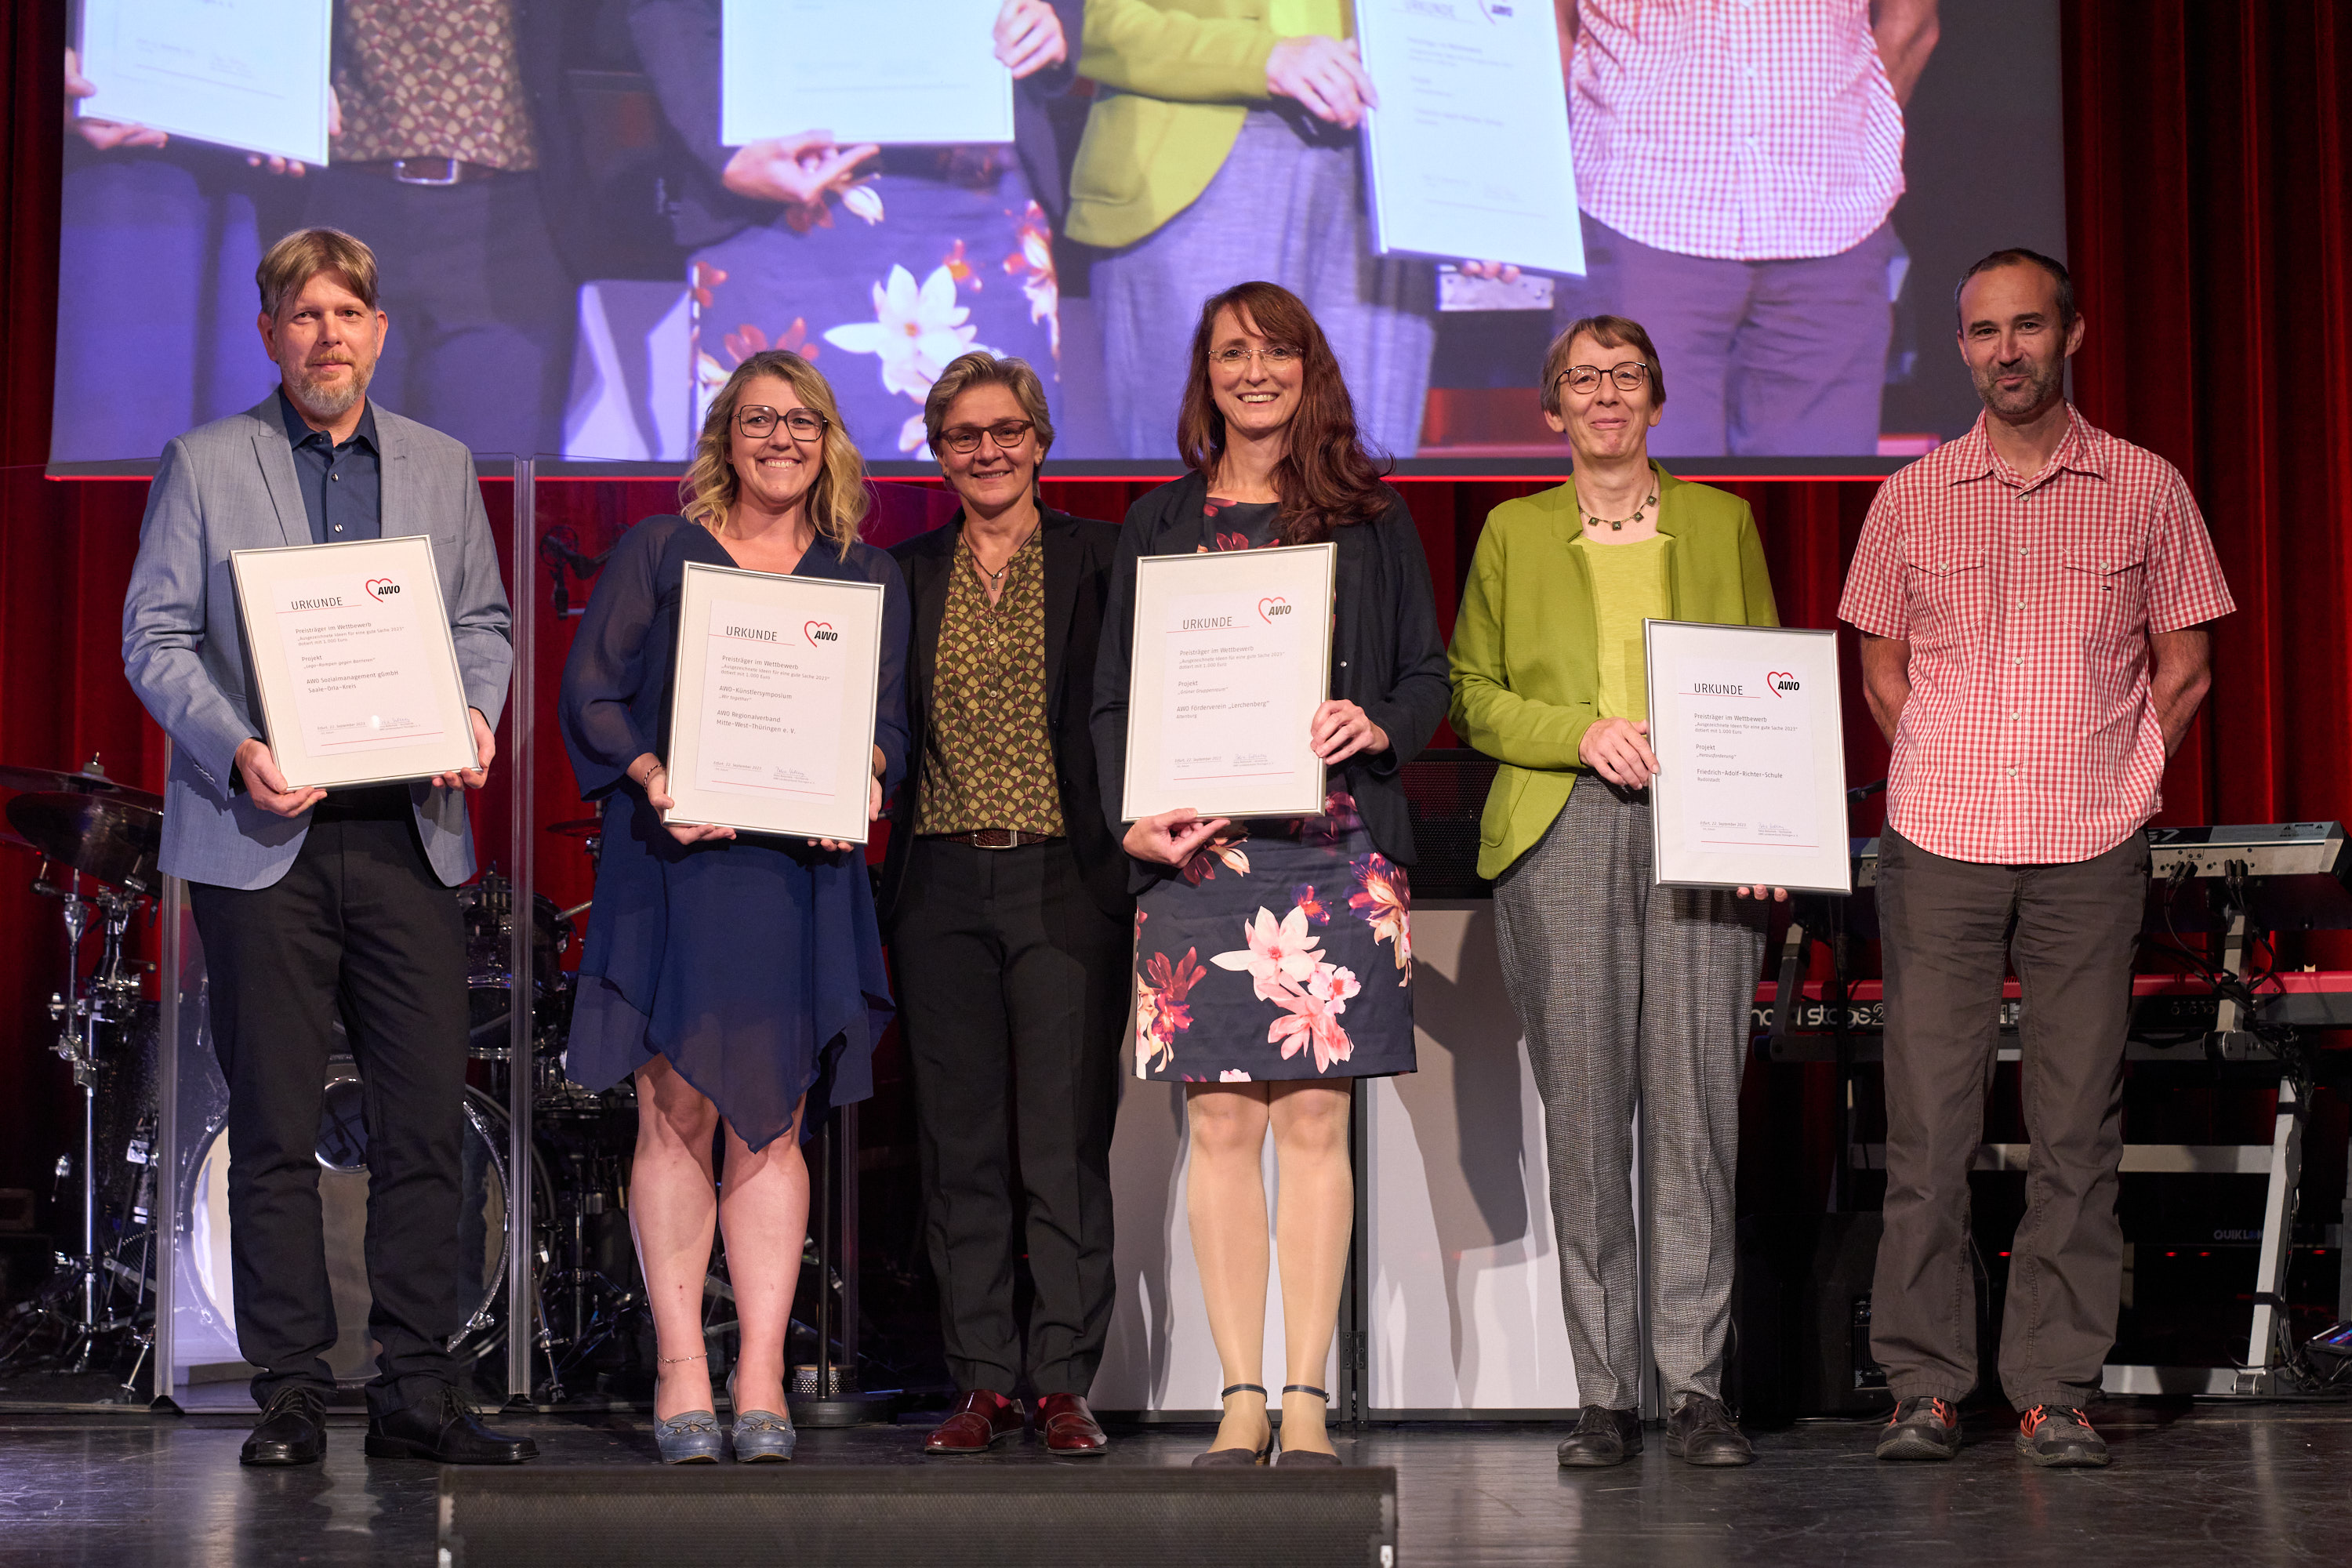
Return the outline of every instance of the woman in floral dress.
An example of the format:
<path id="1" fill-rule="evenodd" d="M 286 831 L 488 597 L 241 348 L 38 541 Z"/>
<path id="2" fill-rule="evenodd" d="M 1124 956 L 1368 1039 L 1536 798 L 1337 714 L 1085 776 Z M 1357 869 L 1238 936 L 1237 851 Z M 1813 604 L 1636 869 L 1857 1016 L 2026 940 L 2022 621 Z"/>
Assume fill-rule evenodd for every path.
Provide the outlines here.
<path id="1" fill-rule="evenodd" d="M 1299 299 L 1274 284 L 1251 281 L 1209 299 L 1195 331 L 1178 440 L 1191 474 L 1144 496 L 1129 512 L 1114 564 L 1093 719 L 1110 817 L 1119 820 L 1119 767 L 1125 750 L 1137 557 L 1332 541 L 1337 546 L 1332 696 L 1313 713 L 1309 739 L 1329 770 L 1325 813 L 1316 817 L 1231 821 L 1178 809 L 1122 825 L 1138 892 L 1136 1073 L 1187 1085 L 1188 1203 L 1194 1252 L 1226 1383 L 1219 1436 L 1202 1465 L 1263 1463 L 1273 1443 L 1260 1363 L 1269 1251 L 1260 1151 L 1272 1131 L 1280 1176 L 1273 1248 L 1279 1255 L 1286 1329 L 1282 1463 L 1335 1465 L 1319 1386 L 1333 1335 L 1354 1206 L 1348 1133 L 1353 1079 L 1413 1071 L 1409 882 L 1413 844 L 1399 770 L 1423 745 L 1445 710 L 1449 689 L 1427 566 L 1411 514 L 1362 448 L 1349 393 L 1323 332 Z"/>

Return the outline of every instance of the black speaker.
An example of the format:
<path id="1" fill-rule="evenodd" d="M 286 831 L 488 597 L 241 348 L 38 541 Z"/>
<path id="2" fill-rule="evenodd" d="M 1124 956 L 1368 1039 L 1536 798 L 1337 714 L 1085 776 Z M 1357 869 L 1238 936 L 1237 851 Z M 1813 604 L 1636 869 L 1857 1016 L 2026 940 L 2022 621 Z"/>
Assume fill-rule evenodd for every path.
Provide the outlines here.
<path id="1" fill-rule="evenodd" d="M 898 1568 L 932 1560 L 971 1568 L 1125 1568 L 1157 1563 L 1214 1563 L 1225 1568 L 1393 1568 L 1396 1539 L 1395 1476 L 1391 1468 L 1221 1470 L 1113 1466 L 1087 1460 L 1087 1467 L 930 1464 L 853 1467 L 591 1467 L 537 1469 L 444 1468 L 439 1499 L 439 1560 L 444 1568 L 562 1568 L 742 1562 L 824 1564 L 831 1568 Z"/>
<path id="2" fill-rule="evenodd" d="M 1745 1420 L 1768 1426 L 1805 1415 L 1865 1415 L 1888 1408 L 1891 1397 L 1869 1351 L 1870 1295 L 1883 1216 L 1874 1213 L 1809 1213 L 1753 1215 L 1740 1222 L 1733 1311 L 1736 1342 L 1726 1383 Z"/>

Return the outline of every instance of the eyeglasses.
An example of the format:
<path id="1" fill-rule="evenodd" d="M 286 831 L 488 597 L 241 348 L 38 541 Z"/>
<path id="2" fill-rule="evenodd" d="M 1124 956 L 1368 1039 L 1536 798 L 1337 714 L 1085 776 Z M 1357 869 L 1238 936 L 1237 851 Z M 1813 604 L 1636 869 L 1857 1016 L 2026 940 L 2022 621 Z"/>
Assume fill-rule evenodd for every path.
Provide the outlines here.
<path id="1" fill-rule="evenodd" d="M 1255 349 L 1231 346 L 1213 353 L 1209 359 L 1220 369 L 1229 371 L 1240 370 L 1253 358 L 1256 358 L 1269 370 L 1279 370 L 1302 357 L 1297 350 L 1280 344 Z"/>
<path id="2" fill-rule="evenodd" d="M 999 450 L 1011 451 L 1024 441 L 1034 427 L 1032 422 L 1024 420 L 1003 420 L 990 426 L 960 426 L 947 428 L 940 432 L 940 445 L 959 454 L 970 454 L 978 450 L 984 434 Z"/>
<path id="3" fill-rule="evenodd" d="M 1641 389 L 1650 378 L 1650 368 L 1644 361 L 1621 362 L 1604 370 L 1589 364 L 1570 366 L 1557 379 L 1580 395 L 1598 390 L 1604 374 L 1611 377 L 1620 390 L 1630 392 Z"/>
<path id="4" fill-rule="evenodd" d="M 822 437 L 829 425 L 824 416 L 806 408 L 797 408 L 780 416 L 774 409 L 762 405 L 753 405 L 738 410 L 735 422 L 737 428 L 746 437 L 755 440 L 766 438 L 775 428 L 780 419 L 788 434 L 796 440 L 814 440 Z"/>

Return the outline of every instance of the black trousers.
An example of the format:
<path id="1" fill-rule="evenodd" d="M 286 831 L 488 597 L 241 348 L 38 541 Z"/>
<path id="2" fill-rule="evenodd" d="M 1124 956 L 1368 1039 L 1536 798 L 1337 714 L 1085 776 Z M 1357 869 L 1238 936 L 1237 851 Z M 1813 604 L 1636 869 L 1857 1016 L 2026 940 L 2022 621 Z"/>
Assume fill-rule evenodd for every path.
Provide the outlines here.
<path id="1" fill-rule="evenodd" d="M 462 1129 L 467 1024 L 463 927 L 456 898 L 426 864 L 403 802 L 400 816 L 314 821 L 293 868 L 274 886 L 251 891 L 191 883 L 192 905 L 205 950 L 215 1047 L 228 1087 L 229 1209 L 239 1352 L 258 1370 L 251 1386 L 258 1405 L 289 1384 L 332 1388 L 326 1355 L 338 1338 L 323 1240 L 317 1151 L 327 1063 L 337 1048 L 333 1025 L 341 1016 L 362 1078 L 370 1184 L 364 1257 L 373 1301 L 369 1327 L 381 1348 L 368 1404 L 377 1415 L 414 1404 L 456 1378 L 446 1344 L 465 1322 L 457 1288 Z"/>
<path id="2" fill-rule="evenodd" d="M 1128 1000 L 1131 931 L 1091 900 L 1066 841 L 994 851 L 927 837 L 913 846 L 890 938 L 899 982 L 901 1031 L 910 1054 L 928 1209 L 927 1245 L 939 1288 L 948 1366 L 961 1391 L 1087 1394 L 1100 1360 L 1115 1293 L 1109 1153 Z M 1034 1290 L 1025 1333 L 1015 1313 L 1015 1261 L 1024 1253 Z"/>
<path id="3" fill-rule="evenodd" d="M 1966 862 L 1936 856 L 1889 830 L 1882 837 L 1877 890 L 1885 985 L 1886 1197 L 1872 1304 L 1872 1348 L 1896 1397 L 1964 1398 L 1979 1380 L 1975 1296 L 1969 1262 L 1971 1162 L 1982 1138 L 1985 1103 L 1995 1067 L 2003 965 L 2013 966 L 2021 988 L 2021 1088 L 2030 1142 L 2025 1215 L 2015 1231 L 1999 1359 L 2000 1380 L 2012 1407 L 2084 1405 L 2096 1395 L 2117 1325 L 2125 1245 L 2117 1212 L 2124 1052 L 2128 1031 L 2132 963 L 2147 896 L 2150 848 L 2143 833 L 2080 863 L 2017 866 Z"/>

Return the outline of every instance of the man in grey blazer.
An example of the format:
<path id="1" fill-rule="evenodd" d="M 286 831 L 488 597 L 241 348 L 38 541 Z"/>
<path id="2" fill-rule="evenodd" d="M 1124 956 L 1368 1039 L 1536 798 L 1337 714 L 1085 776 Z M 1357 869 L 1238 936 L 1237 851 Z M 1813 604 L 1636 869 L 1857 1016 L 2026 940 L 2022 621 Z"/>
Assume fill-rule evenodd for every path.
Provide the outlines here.
<path id="1" fill-rule="evenodd" d="M 281 386 L 257 408 L 197 427 L 169 443 L 151 491 L 123 616 L 128 680 L 171 740 L 162 869 L 187 880 L 207 963 L 212 1034 L 229 1091 L 231 1247 L 238 1337 L 262 1415 L 240 1457 L 249 1465 L 303 1465 L 322 1457 L 324 1401 L 334 1386 L 324 1355 L 338 1336 L 324 1255 L 315 1146 L 327 1066 L 340 1018 L 364 1084 L 370 1192 L 365 1248 L 379 1373 L 370 1384 L 367 1453 L 457 1463 L 516 1462 L 535 1456 L 532 1442 L 487 1431 L 459 1393 L 448 1344 L 464 1324 L 457 1274 L 467 999 L 463 924 L 452 888 L 474 871 L 465 793 L 484 784 L 511 668 L 510 615 L 470 455 L 457 440 L 371 405 L 364 395 L 388 326 L 368 247 L 336 230 L 308 229 L 280 239 L 258 267 L 263 344 L 281 370 Z M 410 533 L 430 537 L 483 768 L 412 784 L 337 790 L 289 789 L 258 725 L 228 556 L 237 549 L 334 542 Z"/>

